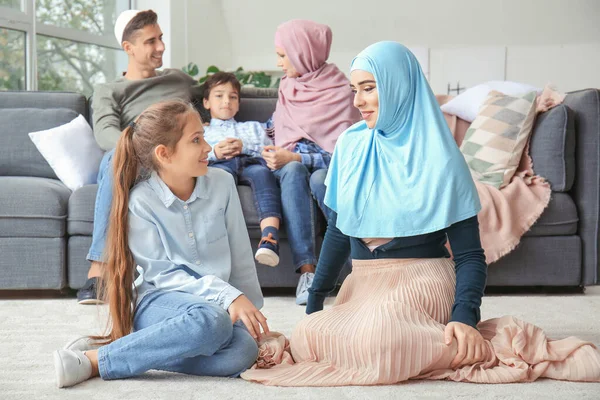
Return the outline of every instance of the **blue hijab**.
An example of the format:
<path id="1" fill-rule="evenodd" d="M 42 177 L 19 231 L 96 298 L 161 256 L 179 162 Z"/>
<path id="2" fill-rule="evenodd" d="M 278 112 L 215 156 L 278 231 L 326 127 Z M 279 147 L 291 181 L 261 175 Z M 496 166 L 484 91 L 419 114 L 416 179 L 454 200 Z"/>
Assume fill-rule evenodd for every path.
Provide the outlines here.
<path id="1" fill-rule="evenodd" d="M 348 236 L 362 238 L 389 238 L 413 236 L 437 231 L 476 215 L 481 208 L 477 191 L 467 165 L 454 140 L 441 111 L 415 56 L 405 47 L 395 42 L 386 41 L 373 44 L 365 49 L 352 61 L 351 70 L 364 70 L 374 75 L 378 92 L 379 114 L 374 129 L 368 128 L 365 121 L 358 122 L 346 130 L 338 139 L 326 179 L 326 187 L 325 204 L 337 213 L 337 227 Z"/>

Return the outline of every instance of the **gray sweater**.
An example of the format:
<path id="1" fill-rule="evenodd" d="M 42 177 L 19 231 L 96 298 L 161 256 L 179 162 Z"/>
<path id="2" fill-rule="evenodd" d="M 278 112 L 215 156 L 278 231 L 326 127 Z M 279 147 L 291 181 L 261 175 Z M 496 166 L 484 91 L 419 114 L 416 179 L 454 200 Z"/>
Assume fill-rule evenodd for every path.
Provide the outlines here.
<path id="1" fill-rule="evenodd" d="M 189 101 L 194 99 L 199 87 L 194 79 L 180 70 L 174 69 L 166 69 L 158 72 L 155 77 L 137 80 L 129 80 L 123 77 L 111 82 L 96 86 L 94 92 L 92 101 L 94 134 L 97 142 L 103 150 L 110 150 L 114 148 L 124 128 L 149 106 L 160 101 L 174 99 Z"/>

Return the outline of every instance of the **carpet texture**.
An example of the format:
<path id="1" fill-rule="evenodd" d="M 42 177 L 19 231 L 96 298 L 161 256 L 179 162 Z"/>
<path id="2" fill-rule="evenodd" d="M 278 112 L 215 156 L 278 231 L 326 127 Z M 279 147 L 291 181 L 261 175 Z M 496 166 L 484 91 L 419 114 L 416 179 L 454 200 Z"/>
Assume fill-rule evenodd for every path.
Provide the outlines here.
<path id="1" fill-rule="evenodd" d="M 296 399 L 300 400 L 321 399 L 456 399 L 482 398 L 489 399 L 600 399 L 600 384 L 562 382 L 546 380 L 526 384 L 484 385 L 439 381 L 416 381 L 390 386 L 323 388 L 289 388 L 267 387 L 237 379 L 199 377 L 156 371 L 152 371 L 138 378 L 106 382 L 96 378 L 69 389 L 56 389 L 51 352 L 79 335 L 100 333 L 105 323 L 106 311 L 104 307 L 78 305 L 74 299 L 32 299 L 28 300 L 0 300 L 0 399 L 178 399 Z M 487 296 L 483 299 L 482 320 L 509 314 L 537 325 L 544 329 L 550 338 L 574 336 L 600 345 L 600 287 L 590 287 L 584 295 L 533 295 Z M 293 297 L 266 297 L 264 310 L 271 329 L 290 335 L 295 323 L 303 317 L 303 308 L 295 305 Z M 332 305 L 333 299 L 328 299 L 327 305 Z"/>

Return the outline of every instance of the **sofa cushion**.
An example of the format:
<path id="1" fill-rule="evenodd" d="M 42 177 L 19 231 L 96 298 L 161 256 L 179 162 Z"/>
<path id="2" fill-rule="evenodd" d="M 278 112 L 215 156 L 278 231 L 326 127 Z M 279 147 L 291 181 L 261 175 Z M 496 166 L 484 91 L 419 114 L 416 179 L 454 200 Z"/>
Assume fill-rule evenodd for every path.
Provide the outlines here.
<path id="1" fill-rule="evenodd" d="M 76 235 L 91 236 L 93 231 L 94 212 L 95 208 L 95 202 L 98 186 L 97 184 L 83 186 L 75 191 L 74 191 L 69 200 L 67 224 L 67 230 L 69 235 Z"/>
<path id="2" fill-rule="evenodd" d="M 245 98 L 242 93 L 240 104 L 240 109 L 238 113 L 235 117 L 237 121 L 243 122 L 248 121 L 253 121 L 266 122 L 272 117 L 277 101 L 277 97 L 259 97 Z"/>
<path id="3" fill-rule="evenodd" d="M 557 236 L 576 235 L 578 226 L 578 215 L 576 206 L 569 194 L 563 193 L 559 193 L 553 192 L 552 196 L 549 204 L 540 217 L 532 227 L 524 236 Z"/>
<path id="4" fill-rule="evenodd" d="M 558 192 L 566 192 L 570 190 L 575 178 L 575 147 L 576 143 L 575 120 L 574 112 L 568 107 L 562 104 L 546 112 L 539 115 L 535 124 L 530 146 L 530 154 L 532 158 L 535 173 L 547 179 L 550 183 L 553 191 Z"/>
<path id="5" fill-rule="evenodd" d="M 26 108 L 0 109 L 0 176 L 23 176 L 49 178 L 56 179 L 56 175 L 48 163 L 40 153 L 27 134 L 31 132 L 42 131 L 68 123 L 79 115 L 76 111 L 65 108 L 48 109 Z"/>
<path id="6" fill-rule="evenodd" d="M 74 192 L 69 199 L 68 206 L 67 231 L 69 235 L 91 236 L 93 232 L 93 223 L 94 217 L 95 201 L 98 185 L 95 184 L 82 187 Z M 250 186 L 238 186 L 238 192 L 246 224 L 248 228 L 249 236 L 254 239 L 259 238 L 261 233 L 259 223 L 258 215 L 254 203 L 254 198 Z M 317 232 L 320 232 L 324 223 L 323 218 L 317 216 Z M 284 228 L 279 235 L 282 239 L 287 238 Z M 315 213 L 318 209 L 315 205 Z"/>
<path id="7" fill-rule="evenodd" d="M 474 121 L 467 130 L 460 149 L 468 165 L 474 179 L 500 189 L 508 185 L 519 165 L 521 157 L 531 134 L 536 113 L 535 108 L 536 91 L 534 91 L 518 96 L 509 96 L 493 90 L 486 99 Z"/>
<path id="8" fill-rule="evenodd" d="M 71 191 L 58 180 L 33 177 L 0 177 L 0 237 L 63 237 L 65 233 L 65 223 L 67 215 L 67 208 Z"/>

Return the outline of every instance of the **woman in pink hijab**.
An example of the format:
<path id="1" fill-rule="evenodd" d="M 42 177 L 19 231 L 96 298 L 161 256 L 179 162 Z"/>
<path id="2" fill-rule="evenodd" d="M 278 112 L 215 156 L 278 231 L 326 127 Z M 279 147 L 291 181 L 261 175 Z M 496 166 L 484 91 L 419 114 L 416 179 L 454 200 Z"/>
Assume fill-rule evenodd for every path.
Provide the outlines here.
<path id="1" fill-rule="evenodd" d="M 283 214 L 296 271 L 301 274 L 296 293 L 298 305 L 305 305 L 308 298 L 308 291 L 313 279 L 317 261 L 316 254 L 315 209 L 313 195 L 327 218 L 329 210 L 323 204 L 325 190 L 324 181 L 331 156 L 337 139 L 342 132 L 360 119 L 360 115 L 353 105 L 353 96 L 347 77 L 333 64 L 327 63 L 332 41 L 332 30 L 326 25 L 304 20 L 292 20 L 278 26 L 275 36 L 275 43 L 278 60 L 277 66 L 282 68 L 285 75 L 280 82 L 278 102 L 273 116 L 275 146 L 266 146 L 262 155 L 277 178 L 281 187 Z"/>

